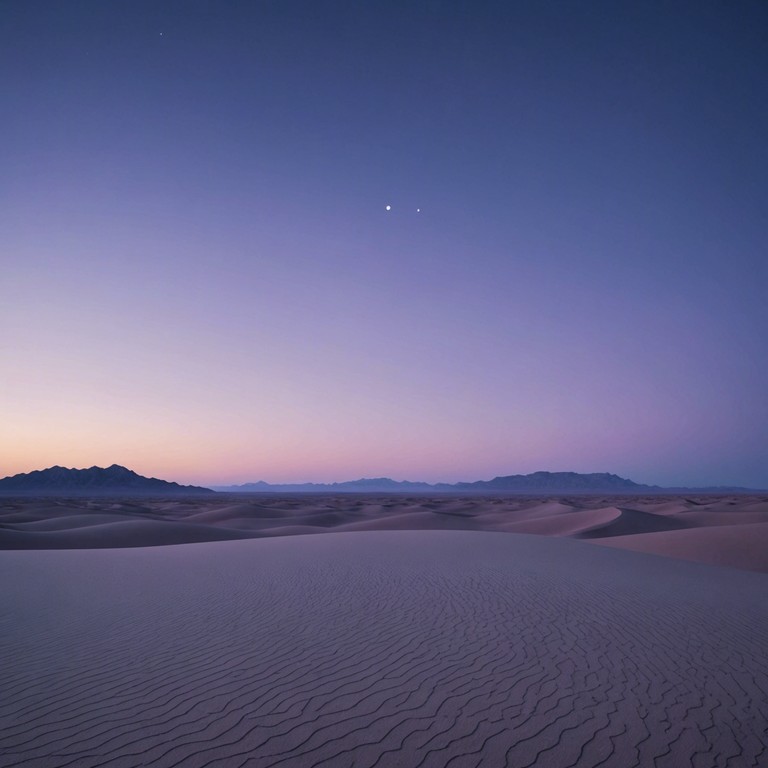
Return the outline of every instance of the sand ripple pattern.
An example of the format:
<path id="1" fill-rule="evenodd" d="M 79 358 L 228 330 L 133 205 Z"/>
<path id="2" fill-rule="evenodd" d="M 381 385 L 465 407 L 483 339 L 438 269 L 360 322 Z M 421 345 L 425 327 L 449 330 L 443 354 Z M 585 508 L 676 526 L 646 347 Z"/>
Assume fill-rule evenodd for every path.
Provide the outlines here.
<path id="1" fill-rule="evenodd" d="M 476 532 L 402 531 L 335 534 L 119 550 L 4 552 L 0 558 L 0 764 L 7 767 L 216 768 L 389 768 L 473 768 L 477 766 L 736 767 L 768 765 L 768 577 L 593 546 L 570 540 Z"/>

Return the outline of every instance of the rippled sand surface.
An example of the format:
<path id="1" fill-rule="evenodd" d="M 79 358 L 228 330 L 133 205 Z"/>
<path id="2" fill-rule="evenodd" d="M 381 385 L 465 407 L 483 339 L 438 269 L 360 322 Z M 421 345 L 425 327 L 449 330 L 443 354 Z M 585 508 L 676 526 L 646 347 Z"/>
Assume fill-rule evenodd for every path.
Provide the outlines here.
<path id="1" fill-rule="evenodd" d="M 272 768 L 322 766 L 351 768 L 501 766 L 592 767 L 762 766 L 768 764 L 768 576 L 603 547 L 565 538 L 480 532 L 431 530 L 334 533 L 143 548 L 1 552 L 0 557 L 0 680 L 0 765 L 9 766 Z"/>

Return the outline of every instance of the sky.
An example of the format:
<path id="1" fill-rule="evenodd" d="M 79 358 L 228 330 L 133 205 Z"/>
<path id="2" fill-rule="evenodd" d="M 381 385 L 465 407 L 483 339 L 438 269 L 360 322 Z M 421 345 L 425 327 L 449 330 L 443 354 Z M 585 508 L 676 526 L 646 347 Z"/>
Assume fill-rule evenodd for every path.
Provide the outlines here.
<path id="1" fill-rule="evenodd" d="M 668 2 L 345 2 L 0 0 L 0 476 L 51 466 L 125 465 L 140 473 L 188 483 L 339 481 L 365 476 L 448 482 L 538 471 L 613 472 L 645 484 L 768 486 L 768 99 L 768 5 L 759 0 Z"/>

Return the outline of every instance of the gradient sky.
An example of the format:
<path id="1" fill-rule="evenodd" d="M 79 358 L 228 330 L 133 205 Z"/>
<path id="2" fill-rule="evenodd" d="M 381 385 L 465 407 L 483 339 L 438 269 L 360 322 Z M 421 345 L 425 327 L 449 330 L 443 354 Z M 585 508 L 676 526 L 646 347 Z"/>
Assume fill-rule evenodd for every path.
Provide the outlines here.
<path id="1" fill-rule="evenodd" d="M 342 2 L 1 0 L 0 28 L 0 476 L 58 464 L 79 467 L 121 463 L 141 473 L 184 482 L 333 481 L 368 475 L 432 481 L 470 480 L 538 470 L 611 471 L 647 483 L 768 487 L 768 5 L 764 2 Z"/>

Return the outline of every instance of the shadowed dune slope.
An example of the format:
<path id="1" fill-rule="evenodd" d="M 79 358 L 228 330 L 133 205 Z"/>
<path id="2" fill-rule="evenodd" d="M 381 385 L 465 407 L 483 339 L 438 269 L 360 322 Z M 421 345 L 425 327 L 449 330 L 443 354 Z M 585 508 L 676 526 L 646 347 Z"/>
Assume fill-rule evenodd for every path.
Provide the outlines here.
<path id="1" fill-rule="evenodd" d="M 750 524 L 732 525 L 720 525 L 690 530 L 676 530 L 615 537 L 593 540 L 597 544 L 718 565 L 731 566 L 768 573 L 768 521 Z"/>
<path id="2" fill-rule="evenodd" d="M 617 510 L 618 514 L 601 525 L 592 527 L 579 533 L 579 538 L 600 538 L 639 534 L 688 528 L 692 525 L 681 515 L 661 515 L 633 509 L 622 508 Z"/>
<path id="3" fill-rule="evenodd" d="M 0 657 L 14 660 L 0 669 L 0 763 L 5 767 L 112 768 L 269 768 L 418 766 L 422 768 L 532 766 L 595 768 L 765 765 L 768 712 L 768 576 L 627 552 L 560 538 L 451 531 L 374 532 L 349 535 L 331 534 L 113 550 L 3 552 L 0 557 Z"/>
<path id="4" fill-rule="evenodd" d="M 615 506 L 595 509 L 581 510 L 573 510 L 567 514 L 561 513 L 543 516 L 527 517 L 520 521 L 513 518 L 500 519 L 498 523 L 498 530 L 517 533 L 527 533 L 552 536 L 574 536 L 595 529 L 600 529 L 615 520 L 621 513 Z"/>
<path id="5" fill-rule="evenodd" d="M 139 547 L 251 538 L 247 532 L 234 530 L 221 530 L 213 527 L 182 523 L 174 523 L 152 520 L 125 520 L 109 523 L 42 531 L 0 531 L 0 545 L 6 549 L 75 549 Z"/>
<path id="6" fill-rule="evenodd" d="M 578 538 L 628 547 L 637 536 L 636 549 L 735 567 L 768 571 L 768 558 L 743 553 L 753 546 L 748 540 L 753 524 L 768 523 L 768 498 L 755 496 L 645 497 L 589 496 L 545 498 L 491 496 L 346 494 L 269 495 L 217 494 L 191 498 L 91 499 L 0 499 L 0 549 L 39 549 L 155 546 L 169 544 L 327 533 L 396 530 L 449 530 L 492 531 Z M 699 531 L 730 528 L 729 533 L 699 535 Z M 661 534 L 676 532 L 670 539 Z"/>

